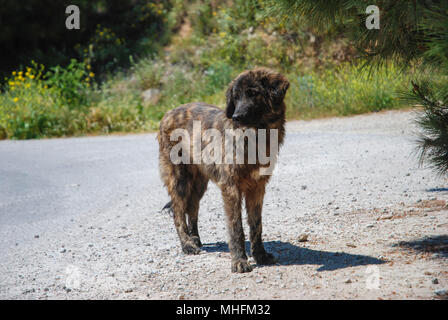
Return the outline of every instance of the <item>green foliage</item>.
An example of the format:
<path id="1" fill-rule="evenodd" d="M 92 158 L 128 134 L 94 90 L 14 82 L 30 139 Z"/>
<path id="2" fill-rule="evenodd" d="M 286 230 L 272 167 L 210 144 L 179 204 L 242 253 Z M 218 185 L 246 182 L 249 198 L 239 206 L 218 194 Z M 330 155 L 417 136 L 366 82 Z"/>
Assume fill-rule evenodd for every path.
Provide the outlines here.
<path id="1" fill-rule="evenodd" d="M 53 67 L 45 74 L 46 84 L 59 92 L 63 102 L 72 108 L 88 105 L 88 100 L 91 78 L 93 81 L 94 73 L 87 71 L 90 69 L 90 65 L 86 65 L 83 63 L 79 62 L 75 59 L 72 59 L 69 65 L 65 68 L 58 66 Z"/>
<path id="2" fill-rule="evenodd" d="M 365 58 L 373 59 L 378 58 L 376 62 L 380 62 L 384 59 L 399 58 L 406 63 L 422 55 L 425 49 L 426 37 L 422 36 L 419 24 L 426 18 L 422 14 L 427 6 L 437 6 L 440 2 L 436 0 L 399 1 L 388 0 L 377 4 L 380 10 L 380 29 L 367 29 L 365 23 L 367 16 L 366 9 L 369 5 L 376 4 L 368 0 L 334 0 L 330 1 L 322 0 L 267 0 L 267 13 L 280 17 L 289 22 L 300 23 L 304 21 L 322 31 L 328 30 L 329 26 L 339 26 L 358 49 Z"/>
<path id="3" fill-rule="evenodd" d="M 422 131 L 417 141 L 421 163 L 426 162 L 439 173 L 448 173 L 448 120 L 447 116 L 448 104 L 448 2 L 435 0 L 397 1 L 392 0 L 382 1 L 378 3 L 380 11 L 380 30 L 368 30 L 364 25 L 367 15 L 364 10 L 371 4 L 369 0 L 336 0 L 332 1 L 314 0 L 268 0 L 268 8 L 267 12 L 297 23 L 304 20 L 315 25 L 321 29 L 325 29 L 328 24 L 344 24 L 345 34 L 355 45 L 361 55 L 367 58 L 369 63 L 382 64 L 392 59 L 406 68 L 409 64 L 416 66 L 416 77 L 413 88 L 407 96 L 415 103 L 423 107 L 417 121 Z M 436 75 L 424 80 L 418 80 L 428 69 Z M 295 12 L 291 16 L 288 12 Z"/>
<path id="4" fill-rule="evenodd" d="M 448 95 L 446 83 L 446 75 L 436 82 L 432 80 L 425 79 L 413 84 L 413 90 L 405 97 L 412 102 L 423 105 L 423 110 L 418 112 L 416 122 L 419 126 L 421 130 L 417 140 L 417 147 L 416 151 L 419 157 L 421 165 L 425 162 L 439 174 L 448 174 Z"/>
<path id="5" fill-rule="evenodd" d="M 137 88 L 143 90 L 151 88 L 158 88 L 161 84 L 162 78 L 164 74 L 167 70 L 165 64 L 159 62 L 153 59 L 143 59 L 137 65 L 133 67 L 133 75 L 138 83 Z"/>
<path id="6" fill-rule="evenodd" d="M 1 1 L 0 19 L 2 27 L 0 34 L 0 48 L 2 48 L 2 58 L 0 62 L 0 75 L 5 76 L 22 65 L 27 65 L 32 58 L 46 65 L 64 64 L 67 60 L 67 55 L 73 53 L 73 46 L 83 40 L 85 35 L 90 33 L 88 21 L 94 20 L 96 1 L 84 0 L 63 1 L 43 0 L 27 0 L 23 1 Z M 81 12 L 81 30 L 74 32 L 65 28 L 65 20 L 67 16 L 65 12 L 66 7 L 71 4 L 77 5 Z"/>
<path id="7" fill-rule="evenodd" d="M 6 79 L 6 83 L 0 96 L 0 139 L 28 139 L 46 137 L 79 135 L 89 133 L 103 133 L 148 130 L 154 130 L 163 113 L 149 107 L 143 107 L 137 90 L 130 88 L 122 90 L 113 83 L 105 83 L 102 88 L 95 88 L 91 83 L 94 75 L 85 64 L 74 60 L 65 68 L 58 66 L 52 68 L 46 72 L 43 65 L 34 64 L 22 71 L 15 71 Z"/>
<path id="8" fill-rule="evenodd" d="M 421 132 L 417 141 L 417 150 L 421 163 L 425 162 L 439 174 L 448 174 L 448 2 L 444 1 L 438 6 L 427 7 L 424 11 L 425 15 L 420 27 L 423 33 L 427 35 L 425 51 L 423 54 L 423 70 L 430 74 L 421 80 L 414 83 L 410 97 L 414 102 L 423 106 L 423 110 L 418 115 L 417 122 L 421 128 Z M 433 76 L 438 73 L 440 76 Z"/>
<path id="9" fill-rule="evenodd" d="M 222 88 L 226 87 L 232 79 L 232 71 L 233 71 L 231 66 L 225 62 L 220 61 L 211 66 L 205 71 L 206 75 L 204 91 L 204 94 L 208 95 L 212 95 L 217 92 L 222 90 Z"/>
<path id="10" fill-rule="evenodd" d="M 34 79 L 21 73 L 20 90 L 16 84 L 19 70 L 7 78 L 0 99 L 0 138 L 32 138 L 118 132 L 137 132 L 157 129 L 159 121 L 167 110 L 192 101 L 202 101 L 224 107 L 226 86 L 242 70 L 261 65 L 283 72 L 291 82 L 287 97 L 287 117 L 292 118 L 309 118 L 333 115 L 346 115 L 400 107 L 402 103 L 396 99 L 394 91 L 409 84 L 408 71 L 401 72 L 395 63 L 387 71 L 383 68 L 373 71 L 370 78 L 367 70 L 360 70 L 359 65 L 347 63 L 353 55 L 349 42 L 338 36 L 338 27 L 328 27 L 325 33 L 333 35 L 330 41 L 316 35 L 313 27 L 307 24 L 302 25 L 266 13 L 270 2 L 266 0 L 207 1 L 203 0 L 178 1 L 136 1 L 133 8 L 128 1 L 115 1 L 97 2 L 97 9 L 117 17 L 115 26 L 108 20 L 96 19 L 85 39 L 76 46 L 77 59 L 51 67 L 45 73 L 42 66 L 32 66 Z M 145 102 L 141 93 L 149 89 L 160 89 L 160 97 L 152 102 Z M 173 34 L 168 45 L 159 51 L 159 46 L 166 44 L 165 35 Z M 127 61 L 132 64 L 128 70 L 121 68 Z M 169 26 L 170 30 L 161 30 L 161 26 Z M 140 27 L 146 31 L 137 32 Z M 129 57 L 130 52 L 135 58 Z"/>
<path id="11" fill-rule="evenodd" d="M 0 62 L 0 75 L 5 75 L 34 59 L 39 61 L 49 67 L 59 65 L 64 66 L 70 63 L 71 58 L 76 58 L 92 65 L 94 72 L 100 75 L 115 71 L 120 67 L 129 67 L 129 55 L 138 56 L 156 52 L 160 46 L 164 45 L 170 30 L 166 28 L 167 20 L 167 14 L 171 7 L 171 1 L 165 0 L 75 0 L 71 1 L 65 0 L 56 1 L 50 0 L 26 0 L 24 1 L 3 1 L 0 16 L 2 23 L 2 31 L 0 35 L 0 46 L 2 50 L 2 58 Z M 68 30 L 65 26 L 65 21 L 68 16 L 65 12 L 67 5 L 77 5 L 80 10 L 80 30 Z"/>
<path id="12" fill-rule="evenodd" d="M 65 99 L 58 87 L 49 86 L 48 82 L 43 78 L 44 67 L 33 62 L 32 66 L 20 71 L 14 71 L 10 77 L 6 79 L 6 84 L 4 89 L 4 93 L 0 96 L 0 138 L 12 138 L 23 139 L 38 138 L 48 136 L 70 135 L 75 133 L 81 129 L 77 120 L 80 118 L 77 111 L 71 110 L 65 103 Z"/>
<path id="13" fill-rule="evenodd" d="M 311 118 L 324 115 L 329 116 L 344 116 L 400 107 L 404 103 L 396 98 L 396 93 L 406 85 L 409 76 L 398 72 L 397 67 L 393 65 L 388 70 L 382 68 L 370 73 L 365 69 L 361 69 L 359 65 L 344 64 L 319 72 L 309 72 L 302 76 L 295 76 L 291 74 L 289 78 L 291 82 L 290 92 L 287 98 L 288 114 L 291 117 Z"/>
<path id="14" fill-rule="evenodd" d="M 80 46 L 75 46 L 78 50 L 78 55 L 87 63 L 94 66 L 96 73 L 104 74 L 115 69 L 129 59 L 130 51 L 126 46 L 126 42 L 123 38 L 119 38 L 116 33 L 109 28 L 98 25 L 94 35 L 90 39 L 88 44 L 84 49 Z"/>

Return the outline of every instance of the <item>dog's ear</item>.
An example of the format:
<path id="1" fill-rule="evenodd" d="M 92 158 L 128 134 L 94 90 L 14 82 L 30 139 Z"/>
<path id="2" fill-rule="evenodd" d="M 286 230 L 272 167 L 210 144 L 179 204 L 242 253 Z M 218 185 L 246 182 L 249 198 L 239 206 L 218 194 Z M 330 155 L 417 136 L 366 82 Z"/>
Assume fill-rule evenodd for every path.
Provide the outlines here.
<path id="1" fill-rule="evenodd" d="M 282 102 L 286 94 L 286 92 L 289 87 L 289 82 L 284 76 L 280 74 L 264 68 L 257 69 L 257 71 L 261 73 L 262 77 L 261 78 L 261 82 L 263 86 L 268 94 L 273 100 L 274 104 L 278 104 Z"/>
<path id="2" fill-rule="evenodd" d="M 233 96 L 233 91 L 234 81 L 232 81 L 229 85 L 229 86 L 226 92 L 226 114 L 227 118 L 231 119 L 235 110 L 235 106 Z"/>
<path id="3" fill-rule="evenodd" d="M 270 88 L 273 99 L 275 102 L 279 102 L 283 101 L 284 98 L 289 87 L 289 82 L 284 76 L 280 75 L 279 76 L 273 79 L 270 83 Z"/>

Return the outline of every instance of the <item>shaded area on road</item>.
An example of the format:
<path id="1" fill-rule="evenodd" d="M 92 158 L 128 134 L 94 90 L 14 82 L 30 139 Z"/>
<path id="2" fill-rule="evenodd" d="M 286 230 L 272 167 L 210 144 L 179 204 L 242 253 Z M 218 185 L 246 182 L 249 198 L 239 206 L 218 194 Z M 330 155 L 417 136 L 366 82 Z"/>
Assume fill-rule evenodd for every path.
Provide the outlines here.
<path id="1" fill-rule="evenodd" d="M 433 253 L 438 255 L 433 257 L 448 258 L 448 235 L 440 235 L 438 236 L 431 236 L 418 239 L 410 241 L 401 241 L 394 245 L 413 251 L 416 251 L 428 253 Z"/>
<path id="2" fill-rule="evenodd" d="M 432 188 L 425 191 L 429 192 L 447 192 L 448 194 L 448 188 Z"/>
<path id="3" fill-rule="evenodd" d="M 331 271 L 344 268 L 365 265 L 382 264 L 387 262 L 387 261 L 364 255 L 351 254 L 343 252 L 332 252 L 317 250 L 297 246 L 288 242 L 278 241 L 268 241 L 264 243 L 266 250 L 273 253 L 277 258 L 279 265 L 305 265 L 310 264 L 317 265 L 321 265 L 316 271 Z M 230 252 L 227 244 L 223 242 L 218 242 L 216 243 L 204 244 L 202 250 L 209 252 Z M 246 241 L 246 251 L 250 252 L 250 242 Z"/>

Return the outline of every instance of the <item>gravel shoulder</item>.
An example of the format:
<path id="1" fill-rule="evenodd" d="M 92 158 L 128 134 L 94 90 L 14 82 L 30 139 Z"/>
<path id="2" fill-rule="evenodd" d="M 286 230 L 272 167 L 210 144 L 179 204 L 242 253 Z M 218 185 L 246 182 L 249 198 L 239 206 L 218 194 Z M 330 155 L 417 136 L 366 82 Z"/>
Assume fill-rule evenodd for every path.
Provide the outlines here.
<path id="1" fill-rule="evenodd" d="M 234 274 L 230 272 L 230 262 L 222 201 L 217 188 L 212 184 L 201 202 L 199 230 L 204 247 L 198 256 L 182 255 L 171 216 L 160 210 L 169 199 L 158 176 L 157 160 L 158 150 L 155 134 L 29 141 L 0 141 L 0 257 L 0 299 L 435 299 L 448 298 L 448 180 L 418 166 L 417 159 L 413 156 L 415 127 L 412 122 L 413 112 L 390 111 L 352 117 L 288 122 L 286 141 L 280 152 L 279 162 L 267 190 L 263 212 L 263 234 L 266 248 L 278 257 L 279 263 L 273 266 L 256 266 L 250 274 Z"/>

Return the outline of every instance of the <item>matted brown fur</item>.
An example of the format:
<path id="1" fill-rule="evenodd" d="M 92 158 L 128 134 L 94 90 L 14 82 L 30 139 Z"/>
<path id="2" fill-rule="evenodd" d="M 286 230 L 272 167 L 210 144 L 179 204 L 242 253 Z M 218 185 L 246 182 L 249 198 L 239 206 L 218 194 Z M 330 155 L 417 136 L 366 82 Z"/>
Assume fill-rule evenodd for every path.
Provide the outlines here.
<path id="1" fill-rule="evenodd" d="M 274 256 L 265 251 L 262 241 L 262 209 L 265 187 L 271 176 L 259 174 L 260 164 L 243 164 L 191 164 L 174 164 L 170 159 L 170 151 L 179 141 L 170 141 L 170 135 L 176 128 L 183 128 L 192 133 L 194 120 L 201 121 L 201 131 L 215 127 L 223 136 L 226 129 L 248 128 L 267 129 L 268 138 L 270 129 L 277 129 L 279 146 L 284 140 L 285 110 L 284 97 L 289 86 L 287 79 L 282 75 L 265 68 L 256 68 L 242 73 L 230 83 L 226 94 L 227 106 L 225 111 L 215 106 L 197 102 L 183 105 L 166 113 L 161 122 L 158 135 L 160 168 L 161 177 L 172 200 L 165 206 L 173 211 L 175 226 L 184 252 L 188 254 L 199 254 L 201 243 L 198 232 L 198 218 L 199 202 L 206 190 L 208 181 L 212 180 L 220 188 L 223 198 L 229 236 L 229 246 L 232 259 L 231 268 L 233 272 L 248 272 L 253 270 L 247 261 L 241 211 L 242 199 L 245 198 L 250 233 L 251 251 L 257 264 L 271 264 L 275 262 Z M 203 149 L 209 140 L 203 138 Z"/>

